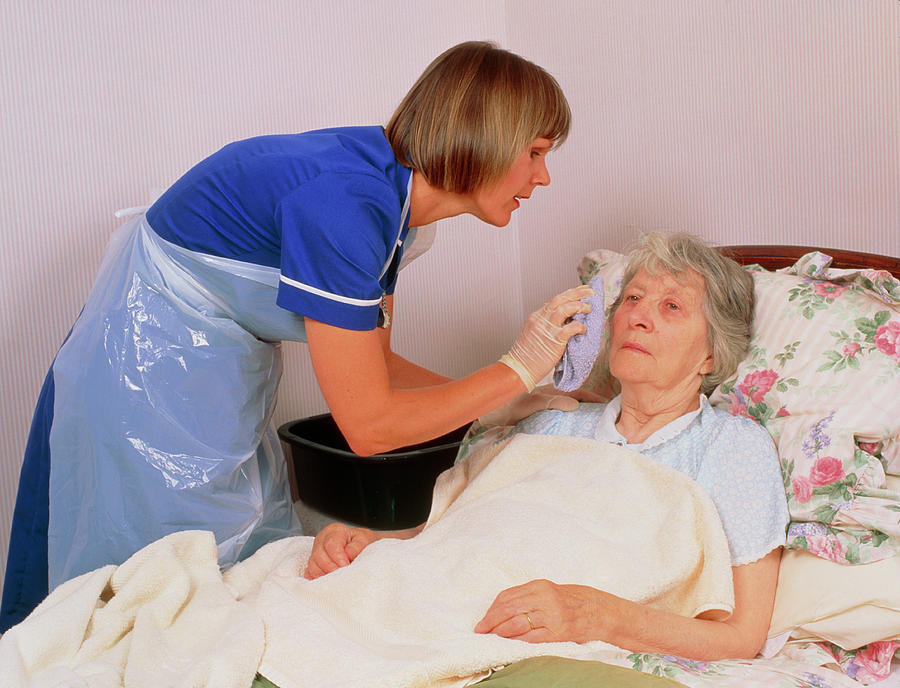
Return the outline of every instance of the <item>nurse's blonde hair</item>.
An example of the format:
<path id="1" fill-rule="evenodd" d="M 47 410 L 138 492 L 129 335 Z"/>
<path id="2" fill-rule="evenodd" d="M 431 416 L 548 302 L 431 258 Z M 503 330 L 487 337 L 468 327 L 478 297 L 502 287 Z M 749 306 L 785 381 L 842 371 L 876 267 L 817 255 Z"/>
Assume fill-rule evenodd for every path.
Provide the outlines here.
<path id="1" fill-rule="evenodd" d="M 557 148 L 567 137 L 572 122 L 569 106 L 557 81 L 542 68 L 519 56 L 487 42 L 472 41 L 454 46 L 436 58 L 426 69 L 401 102 L 386 126 L 386 135 L 397 159 L 404 165 L 419 171 L 430 185 L 456 193 L 467 193 L 501 181 L 516 159 L 537 138 L 549 138 Z"/>

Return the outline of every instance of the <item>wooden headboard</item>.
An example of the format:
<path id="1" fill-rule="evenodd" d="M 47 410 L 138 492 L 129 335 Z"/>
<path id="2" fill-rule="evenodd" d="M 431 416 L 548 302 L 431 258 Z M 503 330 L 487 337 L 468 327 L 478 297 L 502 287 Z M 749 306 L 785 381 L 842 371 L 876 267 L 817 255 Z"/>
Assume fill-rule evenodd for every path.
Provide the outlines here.
<path id="1" fill-rule="evenodd" d="M 790 245 L 737 245 L 719 247 L 719 250 L 741 264 L 757 264 L 767 269 L 775 269 L 791 265 L 808 252 L 819 251 L 833 258 L 831 266 L 837 268 L 868 268 L 886 270 L 900 279 L 900 258 L 876 254 L 840 249 Z"/>

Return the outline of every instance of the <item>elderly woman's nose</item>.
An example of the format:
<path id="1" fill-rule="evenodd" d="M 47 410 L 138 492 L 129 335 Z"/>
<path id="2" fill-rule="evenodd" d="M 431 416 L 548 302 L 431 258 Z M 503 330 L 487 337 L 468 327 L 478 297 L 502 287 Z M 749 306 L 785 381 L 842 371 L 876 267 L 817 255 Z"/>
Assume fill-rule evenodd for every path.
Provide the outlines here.
<path id="1" fill-rule="evenodd" d="M 641 301 L 632 305 L 628 312 L 628 323 L 633 327 L 638 327 L 648 329 L 652 328 L 652 319 L 645 301 Z"/>

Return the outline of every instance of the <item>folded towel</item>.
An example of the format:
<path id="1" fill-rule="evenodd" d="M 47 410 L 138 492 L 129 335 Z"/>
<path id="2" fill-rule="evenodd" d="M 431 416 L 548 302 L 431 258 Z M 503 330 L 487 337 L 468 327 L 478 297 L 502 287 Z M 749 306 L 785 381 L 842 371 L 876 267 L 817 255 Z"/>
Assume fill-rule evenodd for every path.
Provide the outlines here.
<path id="1" fill-rule="evenodd" d="M 594 295 L 583 300 L 592 306 L 591 312 L 586 314 L 580 313 L 575 315 L 573 319 L 586 325 L 587 331 L 569 339 L 565 352 L 554 370 L 553 383 L 555 388 L 567 392 L 579 389 L 588 377 L 603 343 L 605 318 L 604 305 L 604 289 L 602 277 L 598 274 L 588 283 L 594 290 Z"/>

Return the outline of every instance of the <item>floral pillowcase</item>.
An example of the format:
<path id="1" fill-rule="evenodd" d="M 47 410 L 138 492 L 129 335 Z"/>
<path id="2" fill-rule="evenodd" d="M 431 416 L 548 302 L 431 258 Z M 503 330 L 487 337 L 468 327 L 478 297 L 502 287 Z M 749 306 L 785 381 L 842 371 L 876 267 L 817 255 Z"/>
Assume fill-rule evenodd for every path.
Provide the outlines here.
<path id="1" fill-rule="evenodd" d="M 709 397 L 712 404 L 753 419 L 766 427 L 775 439 L 783 471 L 791 518 L 787 548 L 806 550 L 834 561 L 853 564 L 880 560 L 900 552 L 900 492 L 888 486 L 889 475 L 900 476 L 900 282 L 885 271 L 832 269 L 829 256 L 810 252 L 789 269 L 771 272 L 752 265 L 757 297 L 756 321 L 749 356 L 740 364 L 735 378 L 720 385 Z M 583 283 L 598 273 L 604 276 L 608 309 L 620 288 L 625 256 L 599 249 L 586 255 L 578 269 Z M 587 384 L 598 386 L 605 376 L 599 365 Z"/>

